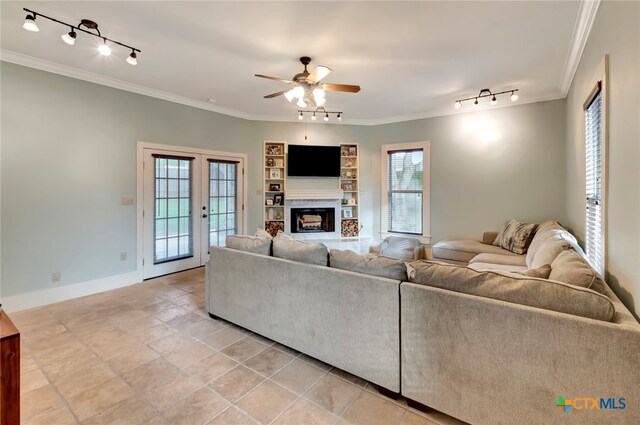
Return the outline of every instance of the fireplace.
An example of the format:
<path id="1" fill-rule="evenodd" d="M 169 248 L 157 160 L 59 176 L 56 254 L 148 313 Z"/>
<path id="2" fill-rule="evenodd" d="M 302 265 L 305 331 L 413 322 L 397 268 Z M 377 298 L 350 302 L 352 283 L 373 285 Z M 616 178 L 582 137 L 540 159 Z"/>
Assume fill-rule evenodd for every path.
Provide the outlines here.
<path id="1" fill-rule="evenodd" d="M 335 232 L 335 208 L 328 208 L 291 208 L 290 218 L 291 222 L 290 223 L 291 233 L 318 233 Z"/>

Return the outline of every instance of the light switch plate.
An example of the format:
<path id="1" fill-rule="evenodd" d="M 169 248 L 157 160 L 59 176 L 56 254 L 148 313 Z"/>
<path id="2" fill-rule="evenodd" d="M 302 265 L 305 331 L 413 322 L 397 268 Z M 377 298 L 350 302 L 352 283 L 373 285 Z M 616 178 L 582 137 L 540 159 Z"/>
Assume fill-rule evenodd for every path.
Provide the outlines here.
<path id="1" fill-rule="evenodd" d="M 131 197 L 122 197 L 121 200 L 121 205 L 134 205 L 134 199 Z"/>

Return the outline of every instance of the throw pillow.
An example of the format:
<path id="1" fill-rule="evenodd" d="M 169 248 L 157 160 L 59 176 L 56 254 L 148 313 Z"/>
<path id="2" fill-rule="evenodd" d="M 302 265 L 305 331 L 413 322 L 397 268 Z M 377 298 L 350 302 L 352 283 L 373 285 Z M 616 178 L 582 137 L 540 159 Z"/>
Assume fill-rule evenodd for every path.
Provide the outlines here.
<path id="1" fill-rule="evenodd" d="M 600 293 L 606 295 L 606 285 L 604 281 L 594 269 L 574 250 L 570 249 L 562 252 L 558 255 L 551 265 L 552 269 L 550 274 L 549 279 L 560 281 L 565 283 L 590 289 Z"/>
<path id="2" fill-rule="evenodd" d="M 536 223 L 523 223 L 513 219 L 504 224 L 494 242 L 494 244 L 517 254 L 525 254 L 538 226 Z"/>
<path id="3" fill-rule="evenodd" d="M 478 271 L 467 267 L 437 264 L 422 260 L 410 263 L 417 270 L 410 282 L 448 290 L 539 308 L 600 320 L 611 321 L 615 312 L 614 306 L 607 297 L 594 291 L 557 281 L 521 276 L 514 273 L 490 271 Z"/>
<path id="4" fill-rule="evenodd" d="M 328 251 L 325 245 L 318 243 L 312 243 L 295 240 L 291 236 L 284 233 L 278 233 L 273 240 L 273 256 L 289 260 L 312 264 L 316 265 L 327 266 L 328 262 Z"/>
<path id="5" fill-rule="evenodd" d="M 242 235 L 229 235 L 226 239 L 226 247 L 229 248 L 269 256 L 271 252 L 271 247 L 272 243 L 271 238 Z"/>
<path id="6" fill-rule="evenodd" d="M 376 276 L 403 281 L 407 281 L 407 269 L 403 261 L 382 256 L 373 255 L 369 254 L 365 255 L 361 255 L 349 250 L 340 250 L 332 249 L 329 254 L 330 258 L 329 263 L 330 267 Z"/>
<path id="7" fill-rule="evenodd" d="M 548 279 L 551 272 L 551 264 L 545 264 L 537 268 L 533 268 L 520 272 L 516 272 L 523 276 L 539 278 L 544 279 Z"/>
<path id="8" fill-rule="evenodd" d="M 267 238 L 272 239 L 272 237 L 270 233 L 265 230 L 261 228 L 257 228 L 256 232 L 255 232 L 254 236 L 259 237 L 263 237 Z"/>

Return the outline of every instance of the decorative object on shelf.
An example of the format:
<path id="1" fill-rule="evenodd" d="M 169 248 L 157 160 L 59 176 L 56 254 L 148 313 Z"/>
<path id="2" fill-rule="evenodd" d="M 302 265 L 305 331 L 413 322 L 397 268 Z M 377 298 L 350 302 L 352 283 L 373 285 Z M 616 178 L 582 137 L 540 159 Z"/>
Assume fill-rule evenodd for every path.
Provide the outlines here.
<path id="1" fill-rule="evenodd" d="M 270 220 L 274 220 L 275 218 L 275 209 L 273 208 L 269 208 L 267 211 L 267 218 Z"/>
<path id="2" fill-rule="evenodd" d="M 284 222 L 280 221 L 266 221 L 265 224 L 265 230 L 271 234 L 274 238 L 277 235 L 278 231 L 284 231 Z"/>
<path id="3" fill-rule="evenodd" d="M 281 187 L 280 184 L 273 184 L 273 183 L 269 185 L 269 191 L 274 192 L 279 192 Z"/>
<path id="4" fill-rule="evenodd" d="M 102 40 L 102 44 L 99 45 L 98 50 L 101 55 L 108 56 L 111 54 L 111 49 L 107 43 L 107 41 L 113 44 L 119 45 L 126 48 L 131 51 L 125 62 L 131 65 L 137 65 L 137 55 L 141 50 L 123 43 L 110 39 L 102 35 L 96 22 L 88 19 L 82 19 L 79 24 L 75 26 L 29 9 L 23 7 L 23 10 L 31 14 L 26 16 L 23 28 L 28 31 L 35 32 L 40 31 L 35 21 L 38 16 L 60 24 L 67 27 L 71 30 L 61 35 L 61 39 L 68 45 L 74 45 L 77 37 L 76 31 L 82 32 L 98 38 Z"/>
<path id="5" fill-rule="evenodd" d="M 275 213 L 275 216 L 276 220 L 282 220 L 284 218 L 283 215 L 283 211 L 282 213 L 281 209 L 277 209 Z"/>
<path id="6" fill-rule="evenodd" d="M 346 204 L 351 206 L 355 206 L 356 204 L 356 198 L 350 198 L 346 199 L 347 203 Z"/>
<path id="7" fill-rule="evenodd" d="M 347 219 L 353 218 L 353 213 L 351 209 L 346 209 L 342 211 L 343 213 L 343 218 L 349 218 Z"/>
<path id="8" fill-rule="evenodd" d="M 275 159 L 270 157 L 266 159 L 266 166 L 269 167 L 274 167 L 275 165 L 274 160 Z"/>
<path id="9" fill-rule="evenodd" d="M 271 206 L 275 203 L 274 202 L 273 199 L 269 198 L 270 199 L 266 199 L 266 205 Z"/>
<path id="10" fill-rule="evenodd" d="M 350 168 L 354 165 L 353 164 L 351 160 L 346 160 L 344 163 L 344 167 L 349 168 Z M 343 156 L 346 156 L 347 153 L 346 150 Z"/>
<path id="11" fill-rule="evenodd" d="M 281 195 L 275 195 L 274 198 L 274 205 L 283 205 L 283 196 Z"/>
<path id="12" fill-rule="evenodd" d="M 357 150 L 355 146 L 350 146 L 348 149 L 348 156 L 357 156 Z"/>
<path id="13" fill-rule="evenodd" d="M 258 74 L 255 74 L 256 77 L 264 78 L 289 84 L 294 87 L 289 90 L 285 90 L 264 96 L 265 99 L 274 98 L 283 95 L 290 102 L 297 98 L 297 105 L 301 108 L 305 108 L 309 106 L 317 107 L 321 107 L 326 103 L 325 95 L 325 91 L 335 91 L 356 93 L 360 91 L 360 87 L 356 85 L 336 84 L 325 83 L 321 85 L 320 81 L 324 78 L 331 72 L 330 68 L 323 66 L 317 66 L 310 74 L 307 69 L 307 65 L 312 61 L 310 57 L 304 56 L 299 59 L 304 67 L 304 71 L 295 75 L 291 80 Z"/>
<path id="14" fill-rule="evenodd" d="M 329 121 L 329 114 L 336 114 L 337 121 L 342 121 L 342 116 L 343 112 L 333 111 L 326 111 L 324 107 L 320 107 L 314 110 L 298 110 L 298 119 L 303 121 L 305 113 L 311 113 L 311 120 L 314 121 L 317 119 L 317 116 L 323 116 L 323 121 Z"/>
<path id="15" fill-rule="evenodd" d="M 462 105 L 462 102 L 473 100 L 474 105 L 479 105 L 478 99 L 487 97 L 491 97 L 490 104 L 493 105 L 497 104 L 497 96 L 508 93 L 511 93 L 510 99 L 513 102 L 517 101 L 519 97 L 516 93 L 519 89 L 508 90 L 500 92 L 493 93 L 490 89 L 487 88 L 480 90 L 479 95 L 477 96 L 461 99 L 455 101 L 454 106 L 456 109 L 460 109 Z"/>
<path id="16" fill-rule="evenodd" d="M 282 158 L 275 158 L 275 164 L 274 162 L 275 167 L 284 167 L 284 159 Z"/>
<path id="17" fill-rule="evenodd" d="M 345 191 L 352 191 L 353 189 L 353 185 L 350 183 L 343 183 L 342 186 L 342 190 Z"/>
<path id="18" fill-rule="evenodd" d="M 273 179 L 281 179 L 281 170 L 278 168 L 271 168 L 270 171 L 270 178 Z"/>
<path id="19" fill-rule="evenodd" d="M 341 237 L 357 237 L 361 228 L 358 227 L 358 219 L 343 219 L 341 222 Z"/>
<path id="20" fill-rule="evenodd" d="M 279 145 L 268 145 L 266 149 L 266 154 L 269 155 L 283 155 L 282 147 Z"/>

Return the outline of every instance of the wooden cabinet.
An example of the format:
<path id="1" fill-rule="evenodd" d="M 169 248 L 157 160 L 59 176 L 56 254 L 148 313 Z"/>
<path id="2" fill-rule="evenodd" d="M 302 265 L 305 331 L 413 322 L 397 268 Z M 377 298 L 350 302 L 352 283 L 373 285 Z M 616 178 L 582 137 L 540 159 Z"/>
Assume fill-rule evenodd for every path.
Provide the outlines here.
<path id="1" fill-rule="evenodd" d="M 264 229 L 273 236 L 277 235 L 278 230 L 285 230 L 284 222 L 285 214 L 284 202 L 286 175 L 286 167 L 285 154 L 286 142 L 264 142 L 264 148 L 263 163 L 264 171 L 263 178 L 264 186 L 263 190 L 264 196 Z"/>
<path id="2" fill-rule="evenodd" d="M 0 309 L 0 419 L 0 425 L 18 425 L 20 422 L 20 336 L 19 332 L 5 312 Z"/>
<path id="3" fill-rule="evenodd" d="M 343 192 L 343 197 L 341 203 L 341 237 L 358 237 L 360 228 L 359 223 L 359 146 L 356 144 L 341 144 L 341 159 L 340 188 Z"/>

